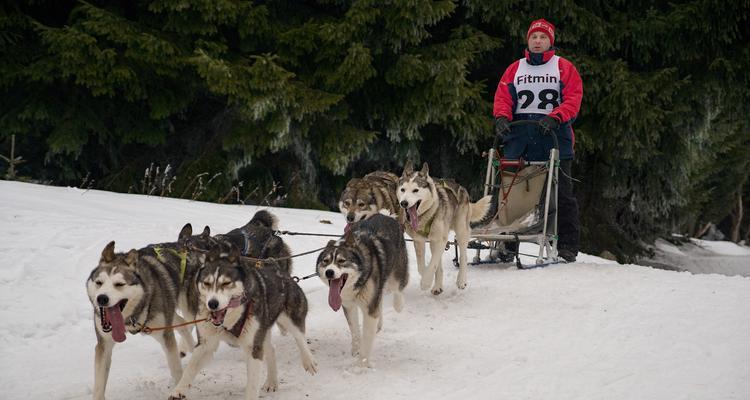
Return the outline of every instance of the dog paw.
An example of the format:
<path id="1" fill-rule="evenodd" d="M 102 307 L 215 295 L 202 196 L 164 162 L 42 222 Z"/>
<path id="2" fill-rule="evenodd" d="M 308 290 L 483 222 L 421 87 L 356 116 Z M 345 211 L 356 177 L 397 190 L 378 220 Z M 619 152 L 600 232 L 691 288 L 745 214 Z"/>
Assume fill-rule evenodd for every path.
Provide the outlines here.
<path id="1" fill-rule="evenodd" d="M 315 360 L 311 358 L 309 359 L 303 360 L 303 366 L 306 371 L 312 375 L 314 375 L 318 372 L 317 368 L 317 364 Z"/>
<path id="2" fill-rule="evenodd" d="M 278 387 L 278 381 L 274 380 L 273 381 L 269 381 L 267 380 L 264 384 L 262 388 L 263 391 L 268 392 L 273 392 L 277 391 Z"/>
<path id="3" fill-rule="evenodd" d="M 441 294 L 443 291 L 443 289 L 441 288 L 434 288 L 431 293 L 436 296 Z"/>
<path id="4" fill-rule="evenodd" d="M 420 286 L 421 290 L 429 290 L 433 283 L 431 279 L 425 279 L 423 278 L 420 282 Z"/>
<path id="5" fill-rule="evenodd" d="M 461 282 L 462 281 L 457 281 L 457 287 L 462 290 L 466 288 L 467 287 L 467 283 L 465 281 Z"/>
<path id="6" fill-rule="evenodd" d="M 362 358 L 357 362 L 357 366 L 363 368 L 371 369 L 372 367 L 372 363 L 371 365 L 370 360 L 366 358 Z"/>
<path id="7" fill-rule="evenodd" d="M 185 400 L 186 398 L 187 397 L 183 394 L 179 392 L 175 392 L 169 396 L 168 400 Z"/>

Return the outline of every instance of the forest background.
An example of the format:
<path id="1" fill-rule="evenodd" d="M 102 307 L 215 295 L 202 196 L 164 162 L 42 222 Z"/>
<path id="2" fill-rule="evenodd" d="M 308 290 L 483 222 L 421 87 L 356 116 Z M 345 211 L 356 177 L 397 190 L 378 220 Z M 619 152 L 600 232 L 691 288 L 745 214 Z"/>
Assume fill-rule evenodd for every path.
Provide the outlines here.
<path id="1" fill-rule="evenodd" d="M 574 62 L 584 82 L 584 99 L 576 124 L 575 194 L 579 199 L 583 229 L 583 251 L 596 255 L 606 250 L 625 262 L 643 253 L 654 239 L 677 233 L 700 237 L 714 222 L 732 241 L 750 241 L 750 173 L 750 1 L 489 1 L 257 1 L 212 0 L 102 1 L 34 0 L 0 5 L 0 151 L 5 179 L 229 203 L 268 204 L 302 208 L 337 209 L 338 196 L 348 180 L 378 169 L 400 173 L 406 160 L 429 163 L 432 176 L 455 178 L 477 199 L 482 191 L 486 152 L 492 141 L 492 99 L 500 76 L 509 63 L 521 57 L 529 21 L 544 17 L 556 25 L 556 53 Z"/>

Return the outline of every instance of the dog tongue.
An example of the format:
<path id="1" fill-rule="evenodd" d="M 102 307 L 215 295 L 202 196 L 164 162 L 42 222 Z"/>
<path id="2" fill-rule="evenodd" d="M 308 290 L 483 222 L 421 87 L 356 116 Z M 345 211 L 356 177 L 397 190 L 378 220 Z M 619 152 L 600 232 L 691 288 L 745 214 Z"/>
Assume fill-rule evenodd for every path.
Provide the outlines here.
<path id="1" fill-rule="evenodd" d="M 411 227 L 415 232 L 416 230 L 417 232 L 419 223 L 418 218 L 417 205 L 415 205 L 411 207 L 407 209 L 407 210 L 409 217 L 409 222 Z"/>
<path id="2" fill-rule="evenodd" d="M 338 311 L 342 304 L 341 293 L 341 289 L 343 278 L 341 277 L 337 279 L 329 280 L 329 294 L 328 299 L 329 305 L 334 311 Z"/>
<path id="3" fill-rule="evenodd" d="M 351 225 L 352 225 L 351 223 L 347 223 L 344 229 L 344 233 L 347 234 L 348 234 L 351 229 Z"/>
<path id="4" fill-rule="evenodd" d="M 116 306 L 106 308 L 108 318 L 112 327 L 112 332 L 111 330 L 112 337 L 115 342 L 123 342 L 126 338 L 125 333 L 125 329 L 124 320 L 120 309 L 118 305 L 114 305 Z"/>

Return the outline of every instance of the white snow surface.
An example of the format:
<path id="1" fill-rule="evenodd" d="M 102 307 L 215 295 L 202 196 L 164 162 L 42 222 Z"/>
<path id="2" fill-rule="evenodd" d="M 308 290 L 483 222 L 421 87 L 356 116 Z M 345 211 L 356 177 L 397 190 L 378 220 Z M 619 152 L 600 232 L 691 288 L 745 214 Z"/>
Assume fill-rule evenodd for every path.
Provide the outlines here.
<path id="1" fill-rule="evenodd" d="M 391 309 L 391 296 L 386 296 L 384 327 L 375 340 L 371 369 L 358 368 L 349 353 L 350 339 L 343 312 L 334 312 L 327 306 L 327 288 L 317 277 L 300 282 L 310 304 L 306 333 L 319 367 L 315 377 L 304 372 L 293 339 L 272 331 L 278 359 L 280 384 L 278 392 L 260 394 L 262 399 L 630 399 L 750 399 L 750 277 L 694 274 L 618 264 L 583 253 L 575 263 L 530 270 L 486 266 L 470 267 L 468 289 L 455 288 L 456 269 L 451 266 L 452 250 L 443 254 L 447 289 L 439 297 L 419 290 L 414 252 L 409 245 L 411 282 L 405 291 L 406 308 L 400 314 Z M 108 241 L 115 240 L 118 252 L 176 239 L 180 228 L 189 221 L 197 231 L 210 224 L 213 233 L 222 233 L 245 224 L 260 207 L 201 203 L 182 200 L 0 181 L 0 399 L 87 399 L 92 397 L 94 345 L 93 313 L 84 285 Z M 166 399 L 173 386 L 160 345 L 150 337 L 128 335 L 126 342 L 116 345 L 107 390 L 107 399 Z M 199 374 L 188 394 L 191 399 L 243 399 L 246 367 L 240 350 L 222 344 L 211 363 Z M 332 212 L 275 208 L 282 230 L 336 234 L 344 230 L 343 216 Z M 284 236 L 294 254 L 322 247 L 330 238 L 310 236 Z M 302 276 L 314 272 L 316 253 L 294 259 L 294 275 Z M 526 245 L 521 250 L 531 252 L 534 246 Z"/>

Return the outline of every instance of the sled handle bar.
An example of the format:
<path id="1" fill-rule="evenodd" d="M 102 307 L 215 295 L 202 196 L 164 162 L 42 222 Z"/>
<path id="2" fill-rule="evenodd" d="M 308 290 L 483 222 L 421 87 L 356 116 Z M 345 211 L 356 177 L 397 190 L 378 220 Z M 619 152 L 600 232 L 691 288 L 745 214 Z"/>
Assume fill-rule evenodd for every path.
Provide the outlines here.
<path id="1" fill-rule="evenodd" d="M 532 125 L 536 125 L 537 127 L 541 124 L 539 120 L 516 120 L 509 123 L 509 126 Z M 503 135 L 497 134 L 495 137 L 492 148 L 495 149 L 499 146 L 498 145 L 503 143 Z M 557 135 L 553 134 L 552 135 L 555 149 L 559 149 L 558 138 L 557 140 Z"/>

